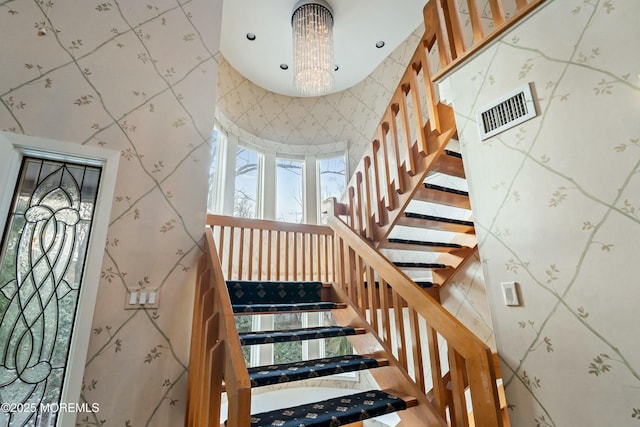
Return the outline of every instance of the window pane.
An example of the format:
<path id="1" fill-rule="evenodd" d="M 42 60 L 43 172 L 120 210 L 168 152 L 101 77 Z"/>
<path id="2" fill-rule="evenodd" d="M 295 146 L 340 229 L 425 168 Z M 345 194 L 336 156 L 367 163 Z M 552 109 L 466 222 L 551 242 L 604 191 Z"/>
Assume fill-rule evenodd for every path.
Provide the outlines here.
<path id="1" fill-rule="evenodd" d="M 273 355 L 274 363 L 279 364 L 293 362 L 302 360 L 302 341 L 295 341 L 291 342 L 274 343 L 274 353 Z M 303 313 L 284 313 L 274 315 L 274 329 L 277 330 L 292 329 L 301 328 L 303 325 L 302 319 Z"/>
<path id="2" fill-rule="evenodd" d="M 277 159 L 277 174 L 276 178 L 277 182 L 276 197 L 277 197 L 276 210 L 276 219 L 280 221 L 297 223 L 301 223 L 303 219 L 303 162 L 298 160 L 282 159 Z"/>
<path id="3" fill-rule="evenodd" d="M 41 405 L 58 404 L 65 373 L 89 237 L 101 172 L 99 168 L 25 157 L 22 165 L 20 178 L 5 231 L 0 262 L 0 394 L 2 402 L 20 404 L 35 410 L 20 412 L 0 412 L 0 425 L 15 426 L 48 426 L 56 423 L 57 412 L 40 413 Z"/>
<path id="4" fill-rule="evenodd" d="M 323 159 L 318 160 L 320 191 L 320 201 L 319 206 L 321 206 L 321 202 L 327 198 L 334 197 L 339 200 L 346 187 L 346 176 L 345 157 L 342 156 Z M 326 214 L 322 214 L 321 222 L 326 224 Z"/>
<path id="5" fill-rule="evenodd" d="M 234 206 L 234 216 L 248 218 L 257 218 L 257 208 L 258 166 L 259 157 L 258 153 L 243 147 L 238 147 L 236 165 L 235 197 Z"/>

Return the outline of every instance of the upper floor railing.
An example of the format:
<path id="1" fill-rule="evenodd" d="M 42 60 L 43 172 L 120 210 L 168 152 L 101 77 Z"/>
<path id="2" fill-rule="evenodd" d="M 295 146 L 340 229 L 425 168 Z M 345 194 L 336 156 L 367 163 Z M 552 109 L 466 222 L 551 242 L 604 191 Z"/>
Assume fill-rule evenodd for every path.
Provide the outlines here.
<path id="1" fill-rule="evenodd" d="M 436 82 L 543 3 L 543 0 L 430 0 L 423 9 L 425 33 L 418 45 L 375 131 L 372 140 L 352 176 L 343 199 L 347 221 L 350 227 L 374 244 L 387 237 L 397 218 L 409 202 L 417 187 L 437 163 L 437 159 L 450 139 L 457 134 L 452 110 L 440 103 Z"/>

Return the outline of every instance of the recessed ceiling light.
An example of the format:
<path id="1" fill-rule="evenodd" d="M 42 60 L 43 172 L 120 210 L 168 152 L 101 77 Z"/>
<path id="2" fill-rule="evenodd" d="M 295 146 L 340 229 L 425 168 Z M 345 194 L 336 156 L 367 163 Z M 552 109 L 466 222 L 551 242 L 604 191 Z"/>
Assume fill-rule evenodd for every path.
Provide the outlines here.
<path id="1" fill-rule="evenodd" d="M 379 41 L 375 44 L 376 48 L 380 48 L 379 49 L 384 47 L 385 46 L 385 42 L 381 40 L 382 41 Z"/>
<path id="2" fill-rule="evenodd" d="M 246 34 L 246 38 L 251 41 L 254 41 L 256 39 L 256 35 L 253 33 L 250 32 Z"/>
<path id="3" fill-rule="evenodd" d="M 281 64 L 280 65 L 280 69 L 285 70 L 287 70 L 289 68 L 287 64 L 283 63 Z"/>
<path id="4" fill-rule="evenodd" d="M 337 65 L 335 65 L 334 70 L 334 71 L 338 71 L 339 70 L 339 66 Z"/>

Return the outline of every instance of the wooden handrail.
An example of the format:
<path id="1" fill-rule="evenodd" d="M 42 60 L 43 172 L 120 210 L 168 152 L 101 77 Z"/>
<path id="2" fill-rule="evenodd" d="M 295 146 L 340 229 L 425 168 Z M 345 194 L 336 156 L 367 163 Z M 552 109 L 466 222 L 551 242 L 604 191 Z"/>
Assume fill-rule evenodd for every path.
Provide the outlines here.
<path id="1" fill-rule="evenodd" d="M 250 424 L 251 385 L 242 352 L 229 296 L 211 229 L 207 229 L 205 236 L 206 240 L 205 253 L 199 263 L 191 346 L 186 419 L 185 425 L 189 427 L 220 426 L 220 408 L 223 381 L 228 399 L 228 416 L 227 427 L 244 427 Z"/>
<path id="2" fill-rule="evenodd" d="M 469 46 L 465 46 L 460 14 L 455 1 L 451 0 L 430 0 L 423 10 L 424 19 L 427 32 L 434 31 L 440 54 L 439 69 L 432 76 L 432 82 L 439 81 L 517 23 L 547 0 L 516 0 L 516 10 L 509 18 L 505 17 L 504 0 L 488 0 L 492 16 L 493 29 L 487 33 L 479 16 L 480 4 L 478 0 L 467 0 L 469 11 L 473 43 Z"/>
<path id="3" fill-rule="evenodd" d="M 465 391 L 468 385 L 473 405 L 473 414 L 476 426 L 502 426 L 492 351 L 459 321 L 424 291 L 415 286 L 414 282 L 376 250 L 368 241 L 339 218 L 330 214 L 329 224 L 336 234 L 336 247 L 338 251 L 337 282 L 342 284 L 347 295 L 362 312 L 368 312 L 374 329 L 382 336 L 388 335 L 390 331 L 379 330 L 377 316 L 378 310 L 388 323 L 393 317 L 397 336 L 394 352 L 405 369 L 412 370 L 414 379 L 426 394 L 424 378 L 425 369 L 422 365 L 422 347 L 428 347 L 433 386 L 434 405 L 443 417 L 450 400 L 446 398 L 447 386 L 442 377 L 438 334 L 447 342 L 448 359 L 453 387 L 453 405 L 449 406 L 453 425 L 466 425 L 468 414 L 465 401 Z M 373 295 L 374 274 L 378 277 L 380 285 L 378 296 Z M 387 290 L 385 284 L 391 287 L 391 304 L 386 297 Z M 427 323 L 426 334 L 421 333 L 420 321 Z M 404 306 L 408 311 L 408 326 L 404 322 Z M 404 334 L 405 327 L 409 332 L 409 340 Z M 413 366 L 408 366 L 408 359 L 413 360 Z M 385 340 L 389 345 L 392 340 Z"/>

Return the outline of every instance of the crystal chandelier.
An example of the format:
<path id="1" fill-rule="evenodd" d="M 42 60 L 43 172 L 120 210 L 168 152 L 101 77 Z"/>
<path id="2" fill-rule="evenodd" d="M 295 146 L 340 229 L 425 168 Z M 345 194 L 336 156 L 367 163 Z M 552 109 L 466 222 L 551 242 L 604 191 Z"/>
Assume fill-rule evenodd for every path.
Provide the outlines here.
<path id="1" fill-rule="evenodd" d="M 333 19 L 331 7 L 324 0 L 301 0 L 294 6 L 292 18 L 293 44 L 294 82 L 298 93 L 307 96 L 317 96 L 325 94 L 334 86 L 334 75 Z"/>

